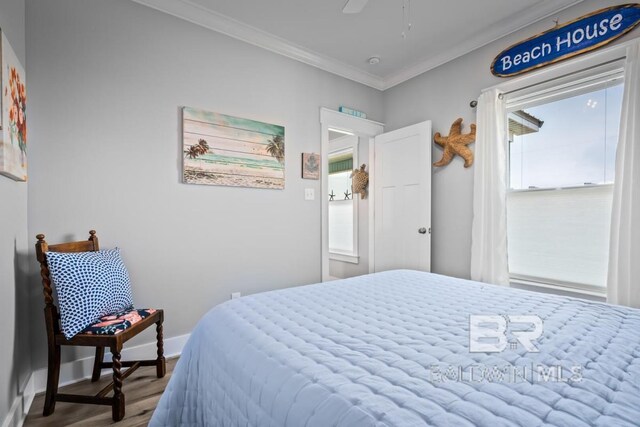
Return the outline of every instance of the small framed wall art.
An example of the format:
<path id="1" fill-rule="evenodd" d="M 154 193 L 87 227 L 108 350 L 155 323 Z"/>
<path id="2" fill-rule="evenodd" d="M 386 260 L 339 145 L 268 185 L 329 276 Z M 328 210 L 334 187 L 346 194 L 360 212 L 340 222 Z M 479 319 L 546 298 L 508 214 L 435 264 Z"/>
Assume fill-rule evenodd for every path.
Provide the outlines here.
<path id="1" fill-rule="evenodd" d="M 302 178 L 306 179 L 319 180 L 320 155 L 318 153 L 302 153 Z"/>

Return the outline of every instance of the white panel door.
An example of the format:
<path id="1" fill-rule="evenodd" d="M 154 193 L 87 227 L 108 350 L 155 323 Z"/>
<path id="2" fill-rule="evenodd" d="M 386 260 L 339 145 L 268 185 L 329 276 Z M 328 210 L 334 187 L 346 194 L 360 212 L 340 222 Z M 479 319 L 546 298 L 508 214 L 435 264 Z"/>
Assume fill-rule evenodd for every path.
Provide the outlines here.
<path id="1" fill-rule="evenodd" d="M 430 258 L 431 238 L 430 234 L 431 220 L 431 121 L 421 123 L 376 136 L 374 144 L 375 155 L 374 183 L 374 272 L 403 268 L 430 271 Z"/>

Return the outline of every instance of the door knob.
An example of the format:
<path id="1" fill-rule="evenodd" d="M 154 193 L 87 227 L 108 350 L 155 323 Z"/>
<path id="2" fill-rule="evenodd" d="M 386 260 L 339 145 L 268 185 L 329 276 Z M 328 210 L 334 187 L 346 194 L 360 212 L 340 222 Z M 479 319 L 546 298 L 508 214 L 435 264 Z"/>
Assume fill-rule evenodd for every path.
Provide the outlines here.
<path id="1" fill-rule="evenodd" d="M 427 229 L 423 227 L 421 228 L 417 231 L 421 234 L 426 234 L 427 230 Z"/>

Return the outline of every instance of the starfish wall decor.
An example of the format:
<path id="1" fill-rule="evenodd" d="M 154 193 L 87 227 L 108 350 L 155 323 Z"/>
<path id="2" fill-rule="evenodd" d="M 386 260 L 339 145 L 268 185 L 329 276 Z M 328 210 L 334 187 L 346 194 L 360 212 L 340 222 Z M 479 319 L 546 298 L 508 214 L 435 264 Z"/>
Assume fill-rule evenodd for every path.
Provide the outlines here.
<path id="1" fill-rule="evenodd" d="M 467 134 L 462 134 L 461 131 L 463 118 L 458 118 L 452 125 L 448 136 L 444 137 L 438 132 L 434 136 L 434 142 L 444 148 L 442 159 L 440 161 L 433 163 L 434 166 L 439 167 L 448 165 L 456 154 L 461 156 L 464 160 L 464 167 L 467 168 L 473 164 L 473 152 L 467 146 L 475 141 L 476 135 L 476 124 L 470 124 L 471 131 Z"/>

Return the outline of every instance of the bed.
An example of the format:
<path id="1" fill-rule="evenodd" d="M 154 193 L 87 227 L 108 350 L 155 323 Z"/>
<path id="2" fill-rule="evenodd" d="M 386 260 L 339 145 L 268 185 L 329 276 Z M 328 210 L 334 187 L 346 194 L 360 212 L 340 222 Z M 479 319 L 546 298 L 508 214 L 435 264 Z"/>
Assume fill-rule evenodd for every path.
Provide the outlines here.
<path id="1" fill-rule="evenodd" d="M 151 426 L 419 426 L 640 426 L 640 310 L 576 299 L 490 285 L 423 272 L 400 270 L 252 295 L 222 303 L 205 315 L 192 333 L 151 421 Z M 537 315 L 543 320 L 544 332 L 535 342 L 540 352 L 532 352 L 510 339 L 508 348 L 500 352 L 470 352 L 469 319 L 475 315 Z"/>

